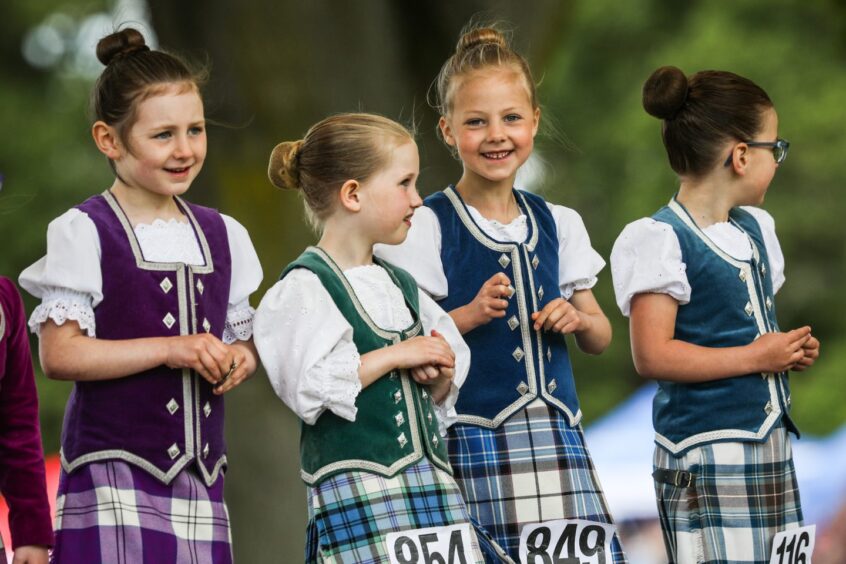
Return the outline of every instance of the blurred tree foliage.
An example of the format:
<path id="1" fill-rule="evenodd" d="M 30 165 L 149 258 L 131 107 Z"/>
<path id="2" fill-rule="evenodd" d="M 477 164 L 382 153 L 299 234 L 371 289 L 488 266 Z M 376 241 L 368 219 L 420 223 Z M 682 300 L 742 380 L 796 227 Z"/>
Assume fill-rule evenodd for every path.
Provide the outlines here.
<path id="1" fill-rule="evenodd" d="M 285 264 L 316 239 L 306 226 L 297 194 L 274 191 L 264 176 L 269 152 L 277 142 L 300 138 L 310 125 L 331 112 L 374 111 L 418 125 L 423 172 L 420 187 L 428 194 L 459 178 L 460 167 L 433 135 L 437 116 L 426 106 L 426 93 L 441 64 L 452 51 L 460 29 L 476 13 L 484 21 L 501 19 L 513 25 L 516 46 L 529 56 L 540 87 L 544 121 L 567 135 L 547 135 L 537 145 L 545 176 L 538 188 L 547 199 L 580 211 L 595 246 L 606 259 L 623 225 L 653 212 L 670 198 L 678 182 L 667 165 L 658 122 L 641 110 L 640 91 L 644 80 L 658 65 L 673 64 L 689 73 L 708 68 L 733 70 L 765 87 L 779 111 L 780 135 L 792 141 L 791 154 L 771 185 L 765 206 L 775 218 L 787 265 L 787 283 L 777 297 L 782 328 L 811 324 L 823 344 L 821 360 L 813 370 L 793 377 L 794 412 L 801 427 L 811 434 L 826 434 L 846 421 L 846 325 L 843 320 L 846 302 L 838 281 L 844 280 L 844 197 L 839 190 L 846 173 L 843 94 L 846 90 L 846 7 L 838 0 L 749 0 L 744 2 L 651 0 L 632 1 L 404 2 L 387 0 L 302 2 L 259 0 L 234 5 L 219 0 L 149 1 L 152 23 L 162 45 L 210 67 L 212 77 L 206 89 L 207 115 L 220 126 L 210 128 L 209 158 L 189 197 L 235 216 L 249 229 L 265 269 L 265 283 L 254 298 L 255 305 Z M 58 66 L 51 71 L 35 70 L 21 58 L 21 45 L 27 32 L 58 10 L 76 19 L 112 7 L 106 0 L 46 1 L 4 5 L 0 19 L 0 117 L 4 139 L 0 144 L 0 171 L 6 178 L 0 198 L 0 273 L 13 277 L 45 252 L 44 232 L 50 219 L 111 183 L 109 170 L 89 140 L 86 104 L 92 82 Z M 300 554 L 305 514 L 304 491 L 298 479 L 297 421 L 275 397 L 261 374 L 229 396 L 227 429 L 232 466 L 226 483 L 238 560 L 261 561 L 266 554 Z M 641 384 L 631 365 L 627 326 L 615 304 L 608 268 L 594 290 L 615 328 L 615 342 L 600 358 L 573 353 L 580 395 L 587 423 L 600 416 Z M 57 451 L 62 408 L 70 386 L 39 378 L 46 451 Z"/>

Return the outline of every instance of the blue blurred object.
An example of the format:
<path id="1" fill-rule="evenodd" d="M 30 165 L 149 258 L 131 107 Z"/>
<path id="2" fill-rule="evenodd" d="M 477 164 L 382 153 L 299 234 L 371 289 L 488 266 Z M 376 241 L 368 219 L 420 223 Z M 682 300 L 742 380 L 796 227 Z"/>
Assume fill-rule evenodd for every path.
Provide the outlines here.
<path id="1" fill-rule="evenodd" d="M 651 474 L 653 449 L 652 400 L 657 386 L 652 382 L 643 386 L 616 408 L 588 427 L 585 432 L 587 443 L 596 467 L 613 516 L 619 523 L 630 520 L 657 519 Z M 824 526 L 846 502 L 846 423 L 839 430 L 824 438 L 805 435 L 797 441 L 793 436 L 792 443 L 805 523 Z"/>

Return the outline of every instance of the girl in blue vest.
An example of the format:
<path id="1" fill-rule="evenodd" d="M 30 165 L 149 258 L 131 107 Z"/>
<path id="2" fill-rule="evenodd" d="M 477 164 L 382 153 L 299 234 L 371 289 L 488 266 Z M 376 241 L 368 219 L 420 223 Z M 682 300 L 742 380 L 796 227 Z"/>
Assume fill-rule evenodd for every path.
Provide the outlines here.
<path id="1" fill-rule="evenodd" d="M 469 352 L 451 318 L 420 290 L 408 273 L 372 256 L 375 243 L 396 244 L 404 240 L 421 200 L 415 187 L 419 169 L 418 149 L 408 129 L 388 119 L 370 114 L 340 114 L 313 125 L 303 140 L 278 144 L 270 157 L 269 178 L 276 187 L 301 190 L 309 216 L 321 239 L 286 268 L 279 282 L 263 297 L 255 318 L 255 341 L 275 392 L 301 418 L 301 477 L 308 486 L 308 527 L 306 562 L 382 563 L 401 553 L 405 559 L 425 552 L 420 535 L 434 534 L 450 543 L 470 562 L 483 562 L 475 532 L 448 460 L 443 432 L 469 365 Z M 486 547 L 488 561 L 498 561 L 492 547 Z M 445 526 L 464 530 L 455 539 Z M 441 552 L 444 561 L 458 561 Z M 387 536 L 401 532 L 404 540 Z"/>
<path id="2" fill-rule="evenodd" d="M 250 340 L 253 311 L 247 299 L 261 281 L 261 268 L 246 230 L 232 218 L 180 199 L 201 169 L 206 155 L 205 120 L 198 79 L 181 61 L 163 52 L 150 50 L 139 31 L 126 29 L 101 39 L 96 55 L 106 67 L 93 91 L 93 139 L 116 175 L 111 187 L 58 217 L 48 227 L 46 256 L 21 273 L 20 284 L 42 301 L 30 318 L 31 329 L 40 335 L 41 364 L 48 377 L 74 382 L 63 424 L 61 457 L 62 469 L 56 507 L 56 543 L 51 558 L 60 563 L 121 562 L 228 562 L 232 561 L 229 521 L 223 497 L 223 471 L 226 465 L 222 396 L 255 370 L 258 359 Z"/>
<path id="3" fill-rule="evenodd" d="M 516 561 L 524 525 L 567 518 L 612 523 L 580 425 L 581 416 L 564 335 L 573 334 L 581 350 L 599 355 L 611 341 L 611 327 L 590 291 L 605 263 L 592 248 L 582 220 L 575 210 L 545 202 L 540 196 L 514 188 L 518 168 L 530 157 L 540 118 L 533 78 L 525 59 L 510 48 L 500 32 L 488 27 L 465 32 L 437 78 L 439 123 L 444 140 L 463 162 L 463 174 L 456 184 L 427 198 L 404 245 L 379 248 L 379 254 L 409 270 L 419 283 L 452 316 L 469 345 L 474 359 L 456 408 L 458 421 L 449 431 L 449 456 L 472 514 Z M 625 560 L 617 539 L 613 536 L 613 561 Z"/>
<path id="4" fill-rule="evenodd" d="M 656 433 L 653 477 L 666 548 L 671 562 L 769 562 L 774 534 L 801 525 L 802 517 L 788 431 L 798 433 L 789 413 L 791 400 L 787 372 L 808 368 L 819 355 L 819 342 L 806 326 L 782 333 L 776 320 L 775 295 L 784 283 L 784 261 L 771 216 L 759 208 L 774 174 L 787 155 L 788 142 L 778 137 L 778 117 L 769 96 L 752 81 L 729 72 L 704 70 L 688 77 L 676 67 L 661 67 L 652 74 L 642 90 L 645 111 L 663 121 L 662 135 L 672 169 L 679 175 L 680 185 L 676 195 L 650 218 L 640 219 L 626 226 L 614 245 L 611 258 L 615 291 L 622 313 L 630 317 L 632 351 L 635 367 L 642 376 L 659 380 L 652 414 Z"/>

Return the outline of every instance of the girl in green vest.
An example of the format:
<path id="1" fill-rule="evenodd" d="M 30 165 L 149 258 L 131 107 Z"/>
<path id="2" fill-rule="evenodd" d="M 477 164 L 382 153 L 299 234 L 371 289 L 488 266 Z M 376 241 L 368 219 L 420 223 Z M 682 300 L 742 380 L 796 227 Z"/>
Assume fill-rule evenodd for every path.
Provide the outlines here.
<path id="1" fill-rule="evenodd" d="M 280 279 L 263 298 L 255 320 L 255 342 L 275 392 L 301 419 L 301 476 L 308 486 L 307 562 L 389 562 L 391 558 L 411 562 L 424 555 L 430 560 L 440 554 L 444 561 L 467 562 L 498 561 L 494 548 L 477 536 L 449 465 L 444 438 L 460 385 L 467 375 L 470 353 L 450 317 L 419 289 L 408 273 L 374 257 L 371 250 L 376 243 L 397 244 L 405 240 L 414 212 L 422 203 L 415 186 L 420 167 L 417 147 L 409 130 L 384 117 L 367 114 L 339 114 L 314 125 L 302 140 L 278 144 L 270 155 L 269 180 L 279 188 L 301 190 L 309 219 L 321 237 L 316 247 L 310 247 L 284 270 Z"/>

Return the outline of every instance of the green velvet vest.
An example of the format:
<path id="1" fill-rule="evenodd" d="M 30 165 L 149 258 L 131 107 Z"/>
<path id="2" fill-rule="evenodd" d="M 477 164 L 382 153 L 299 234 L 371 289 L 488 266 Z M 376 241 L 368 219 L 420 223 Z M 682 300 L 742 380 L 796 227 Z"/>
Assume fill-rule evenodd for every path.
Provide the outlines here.
<path id="1" fill-rule="evenodd" d="M 357 415 L 353 423 L 326 410 L 313 425 L 301 424 L 301 478 L 309 485 L 314 486 L 332 475 L 353 470 L 370 472 L 390 477 L 418 461 L 425 455 L 437 466 L 451 473 L 445 441 L 439 434 L 433 402 L 425 387 L 417 384 L 406 370 L 393 370 L 362 390 L 356 399 Z M 360 354 L 395 344 L 421 334 L 422 328 L 419 318 L 418 290 L 415 281 L 408 273 L 374 257 L 374 262 L 383 267 L 401 290 L 415 323 L 403 331 L 388 331 L 377 326 L 367 314 L 342 271 L 323 250 L 310 246 L 300 257 L 285 268 L 282 278 L 295 268 L 306 268 L 317 276 L 339 310 L 353 329 L 353 340 Z"/>

